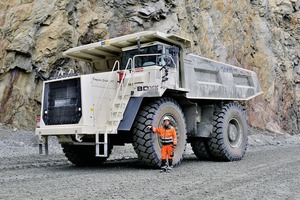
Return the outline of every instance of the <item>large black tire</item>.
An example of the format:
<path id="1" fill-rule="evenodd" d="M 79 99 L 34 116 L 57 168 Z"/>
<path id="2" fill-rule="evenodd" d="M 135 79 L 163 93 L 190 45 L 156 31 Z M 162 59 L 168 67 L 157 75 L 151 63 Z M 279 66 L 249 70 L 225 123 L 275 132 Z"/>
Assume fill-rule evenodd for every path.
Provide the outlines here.
<path id="1" fill-rule="evenodd" d="M 62 144 L 63 151 L 68 159 L 69 161 L 78 166 L 95 166 L 100 165 L 107 160 L 108 157 L 96 157 L 95 154 L 95 147 L 94 145 L 88 146 L 80 145 L 76 145 Z M 112 148 L 109 148 L 108 152 L 108 156 L 110 155 Z"/>
<path id="2" fill-rule="evenodd" d="M 156 127 L 161 126 L 164 118 L 167 115 L 170 119 L 170 124 L 175 128 L 177 135 L 177 146 L 175 149 L 173 160 L 173 165 L 178 166 L 182 161 L 186 146 L 187 139 L 186 132 L 186 125 L 184 115 L 181 108 L 178 103 L 174 100 L 170 98 L 161 98 L 144 106 L 140 109 L 135 122 L 133 132 L 133 145 L 136 152 L 141 163 L 144 165 L 152 167 L 160 167 L 161 163 L 161 142 L 159 136 L 151 131 L 146 129 L 147 125 L 152 125 Z"/>
<path id="3" fill-rule="evenodd" d="M 248 139 L 247 135 L 248 129 L 246 117 L 242 107 L 237 103 L 232 102 L 225 105 L 218 111 L 214 112 L 214 119 L 213 124 L 214 126 L 212 136 L 208 142 L 208 145 L 210 153 L 214 159 L 222 161 L 234 161 L 241 160 L 246 152 Z"/>
<path id="4" fill-rule="evenodd" d="M 209 150 L 207 140 L 206 138 L 193 138 L 191 142 L 192 149 L 194 153 L 200 161 L 201 160 L 209 160 L 210 158 Z"/>

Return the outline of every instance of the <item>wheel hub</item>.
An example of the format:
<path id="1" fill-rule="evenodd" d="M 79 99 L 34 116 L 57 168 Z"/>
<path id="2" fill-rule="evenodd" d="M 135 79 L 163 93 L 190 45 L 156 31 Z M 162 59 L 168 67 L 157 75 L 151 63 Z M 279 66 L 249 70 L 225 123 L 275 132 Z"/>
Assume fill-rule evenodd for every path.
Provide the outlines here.
<path id="1" fill-rule="evenodd" d="M 229 139 L 231 142 L 235 141 L 238 135 L 238 131 L 235 125 L 231 124 L 229 126 Z"/>
<path id="2" fill-rule="evenodd" d="M 240 124 L 238 120 L 233 118 L 233 119 L 230 120 L 228 128 L 228 138 L 230 146 L 234 148 L 238 148 L 240 146 L 242 138 L 242 136 Z"/>

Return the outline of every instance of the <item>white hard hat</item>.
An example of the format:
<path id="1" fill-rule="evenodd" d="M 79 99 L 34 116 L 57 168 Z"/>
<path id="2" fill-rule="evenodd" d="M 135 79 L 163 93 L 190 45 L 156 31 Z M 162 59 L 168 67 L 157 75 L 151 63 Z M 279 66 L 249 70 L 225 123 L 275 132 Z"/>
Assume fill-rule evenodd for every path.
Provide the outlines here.
<path id="1" fill-rule="evenodd" d="M 170 121 L 170 118 L 167 116 L 166 115 L 163 119 L 163 121 L 167 120 Z"/>

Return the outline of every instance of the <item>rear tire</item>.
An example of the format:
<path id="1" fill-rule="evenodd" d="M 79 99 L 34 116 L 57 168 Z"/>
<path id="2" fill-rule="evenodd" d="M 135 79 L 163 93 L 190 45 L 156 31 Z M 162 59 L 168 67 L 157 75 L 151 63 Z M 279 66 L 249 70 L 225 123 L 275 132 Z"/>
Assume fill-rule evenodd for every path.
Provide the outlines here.
<path id="1" fill-rule="evenodd" d="M 95 154 L 95 146 L 91 145 L 91 146 L 78 145 L 74 145 L 62 144 L 63 151 L 70 162 L 78 166 L 95 166 L 100 165 L 107 160 L 108 157 L 96 157 Z M 109 148 L 108 156 L 110 155 L 112 148 Z"/>
<path id="2" fill-rule="evenodd" d="M 245 153 L 247 148 L 247 142 L 248 140 L 247 135 L 248 129 L 246 117 L 242 107 L 236 103 L 229 103 L 224 105 L 220 111 L 214 113 L 214 119 L 213 124 L 214 126 L 212 136 L 208 142 L 209 149 L 211 154 L 214 159 L 224 161 L 234 161 L 241 160 Z"/>
<path id="3" fill-rule="evenodd" d="M 191 142 L 192 149 L 194 153 L 200 161 L 201 160 L 209 160 L 210 158 L 208 145 L 207 143 L 207 139 L 205 138 L 193 138 L 193 140 Z"/>
<path id="4" fill-rule="evenodd" d="M 178 103 L 174 100 L 170 98 L 162 98 L 148 104 L 144 106 L 140 109 L 135 121 L 133 132 L 133 145 L 136 152 L 141 163 L 147 166 L 154 167 L 160 167 L 161 163 L 161 144 L 159 136 L 151 131 L 146 129 L 147 125 L 152 125 L 158 127 L 162 125 L 163 119 L 167 115 L 170 119 L 170 124 L 175 128 L 177 136 L 177 146 L 175 149 L 173 160 L 173 166 L 178 166 L 181 162 L 183 158 L 183 153 L 185 152 L 187 136 L 186 135 L 186 125 L 183 112 Z"/>

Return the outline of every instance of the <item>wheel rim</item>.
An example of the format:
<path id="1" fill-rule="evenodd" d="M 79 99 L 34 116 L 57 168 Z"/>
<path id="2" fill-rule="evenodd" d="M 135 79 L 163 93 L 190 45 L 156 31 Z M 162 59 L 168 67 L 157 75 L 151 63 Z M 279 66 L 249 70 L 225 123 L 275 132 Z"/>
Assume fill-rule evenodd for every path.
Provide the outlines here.
<path id="1" fill-rule="evenodd" d="M 228 140 L 231 147 L 236 149 L 237 148 L 239 147 L 242 141 L 242 128 L 240 122 L 235 118 L 234 118 L 229 121 L 228 132 Z"/>

